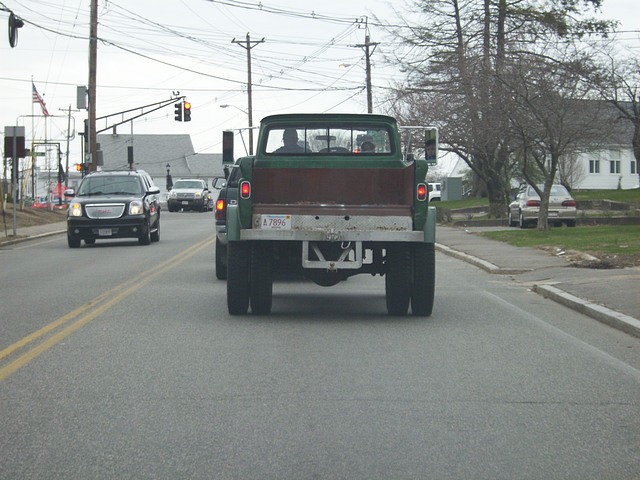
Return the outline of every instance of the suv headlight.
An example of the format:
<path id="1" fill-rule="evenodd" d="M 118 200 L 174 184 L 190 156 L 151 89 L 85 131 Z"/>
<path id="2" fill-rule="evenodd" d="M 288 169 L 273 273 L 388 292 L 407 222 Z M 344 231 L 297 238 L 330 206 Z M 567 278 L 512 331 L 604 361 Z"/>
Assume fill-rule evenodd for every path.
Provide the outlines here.
<path id="1" fill-rule="evenodd" d="M 69 206 L 68 211 L 68 216 L 73 217 L 78 217 L 82 216 L 82 207 L 80 203 L 76 202 L 72 202 Z"/>
<path id="2" fill-rule="evenodd" d="M 169 197 L 172 198 L 176 198 L 177 196 L 177 194 L 175 190 L 173 190 L 169 193 Z"/>
<path id="3" fill-rule="evenodd" d="M 196 199 L 200 198 L 202 196 L 201 192 L 196 192 L 194 195 Z"/>
<path id="4" fill-rule="evenodd" d="M 144 210 L 142 201 L 136 200 L 130 202 L 129 207 L 129 215 L 140 215 L 144 213 Z"/>

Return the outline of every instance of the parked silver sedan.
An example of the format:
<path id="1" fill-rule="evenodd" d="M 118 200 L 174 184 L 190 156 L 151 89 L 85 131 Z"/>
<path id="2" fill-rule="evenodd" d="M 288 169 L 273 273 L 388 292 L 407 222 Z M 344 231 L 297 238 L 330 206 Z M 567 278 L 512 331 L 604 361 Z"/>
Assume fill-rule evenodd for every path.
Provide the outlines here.
<path id="1" fill-rule="evenodd" d="M 541 199 L 533 187 L 529 185 L 523 185 L 514 200 L 509 206 L 508 217 L 508 222 L 509 226 L 518 226 L 521 228 L 526 228 L 537 223 Z M 548 213 L 548 222 L 559 226 L 563 223 L 570 227 L 575 227 L 577 211 L 575 201 L 565 187 L 555 183 L 551 188 Z"/>

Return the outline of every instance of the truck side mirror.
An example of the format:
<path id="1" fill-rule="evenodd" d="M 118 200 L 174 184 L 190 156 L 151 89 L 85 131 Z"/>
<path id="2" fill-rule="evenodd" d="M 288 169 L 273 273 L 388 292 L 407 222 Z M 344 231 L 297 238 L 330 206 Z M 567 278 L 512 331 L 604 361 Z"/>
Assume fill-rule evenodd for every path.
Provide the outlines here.
<path id="1" fill-rule="evenodd" d="M 222 157 L 222 161 L 223 165 L 232 165 L 234 162 L 234 131 L 223 131 Z"/>
<path id="2" fill-rule="evenodd" d="M 430 127 L 425 130 L 425 158 L 429 164 L 436 164 L 438 155 L 439 142 L 438 135 L 438 131 L 437 127 Z"/>

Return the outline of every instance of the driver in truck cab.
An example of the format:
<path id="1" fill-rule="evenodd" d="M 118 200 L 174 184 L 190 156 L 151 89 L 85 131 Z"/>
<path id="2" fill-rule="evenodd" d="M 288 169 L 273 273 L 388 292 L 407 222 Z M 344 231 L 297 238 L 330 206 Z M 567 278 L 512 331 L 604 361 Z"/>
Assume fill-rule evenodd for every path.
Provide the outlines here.
<path id="1" fill-rule="evenodd" d="M 275 154 L 284 153 L 304 153 L 304 148 L 299 145 L 298 142 L 299 141 L 297 132 L 295 128 L 285 128 L 283 135 L 283 146 L 279 148 L 274 152 Z"/>

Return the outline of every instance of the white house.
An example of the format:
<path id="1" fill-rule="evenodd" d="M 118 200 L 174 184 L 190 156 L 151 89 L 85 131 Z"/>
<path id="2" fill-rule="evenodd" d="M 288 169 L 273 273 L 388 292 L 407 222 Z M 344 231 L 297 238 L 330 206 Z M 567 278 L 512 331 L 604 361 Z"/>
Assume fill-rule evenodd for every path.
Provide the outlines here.
<path id="1" fill-rule="evenodd" d="M 567 178 L 568 183 L 575 189 L 628 189 L 639 188 L 638 163 L 634 157 L 632 143 L 634 128 L 631 122 L 622 118 L 619 110 L 609 103 L 594 102 L 592 107 L 599 110 L 601 116 L 605 118 L 608 128 L 602 132 L 602 138 L 596 139 L 586 148 L 578 150 L 564 159 L 564 174 Z"/>
<path id="2" fill-rule="evenodd" d="M 631 189 L 640 187 L 640 180 L 637 163 L 631 146 L 613 145 L 600 149 L 575 153 L 578 171 L 572 184 L 574 189 Z"/>

